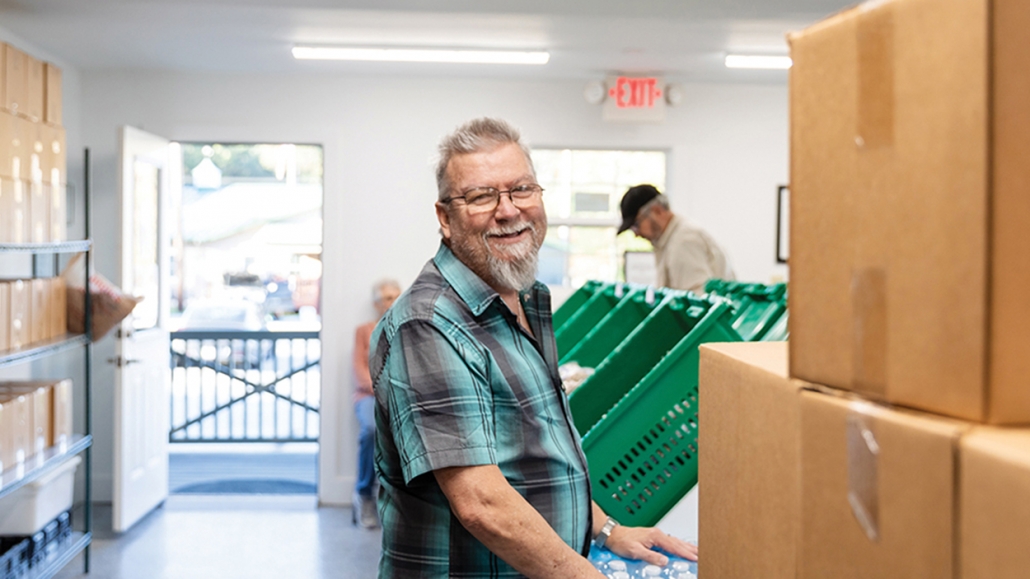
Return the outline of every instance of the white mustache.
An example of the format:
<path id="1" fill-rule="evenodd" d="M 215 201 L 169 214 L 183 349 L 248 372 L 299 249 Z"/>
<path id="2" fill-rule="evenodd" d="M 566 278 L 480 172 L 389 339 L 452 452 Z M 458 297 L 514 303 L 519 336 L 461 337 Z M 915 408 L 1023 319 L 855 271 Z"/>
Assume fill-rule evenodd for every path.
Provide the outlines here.
<path id="1" fill-rule="evenodd" d="M 536 233 L 534 225 L 530 222 L 526 221 L 507 226 L 503 226 L 488 230 L 484 233 L 484 237 L 509 235 L 520 232 L 527 229 L 532 233 Z"/>

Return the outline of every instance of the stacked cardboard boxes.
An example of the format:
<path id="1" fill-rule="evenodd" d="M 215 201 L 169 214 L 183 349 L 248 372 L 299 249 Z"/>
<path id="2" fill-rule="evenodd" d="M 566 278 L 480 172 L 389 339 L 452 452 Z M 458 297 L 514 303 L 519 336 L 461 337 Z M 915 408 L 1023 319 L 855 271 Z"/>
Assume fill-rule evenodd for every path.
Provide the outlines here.
<path id="1" fill-rule="evenodd" d="M 1030 281 L 1030 164 L 1023 159 L 1030 153 L 1030 46 L 1022 37 L 1030 22 L 1030 4 L 1019 0 L 880 0 L 855 7 L 791 37 L 791 235 L 790 348 L 771 357 L 750 344 L 707 347 L 702 354 L 700 391 L 701 427 L 700 516 L 701 572 L 713 577 L 1025 577 L 1030 566 L 1030 427 L 1030 302 L 1023 294 Z"/>
<path id="2" fill-rule="evenodd" d="M 14 467 L 52 447 L 62 448 L 69 443 L 72 434 L 71 381 L 67 380 L 0 382 L 0 464 L 0 472 Z"/>
<path id="3" fill-rule="evenodd" d="M 62 277 L 25 280 L 0 281 L 0 352 L 22 348 L 64 336 L 66 332 L 67 320 L 67 294 L 66 285 Z"/>
<path id="4" fill-rule="evenodd" d="M 66 236 L 66 167 L 65 132 L 61 125 L 62 119 L 61 70 L 51 64 L 40 61 L 10 45 L 0 43 L 0 243 L 35 243 L 65 240 Z"/>

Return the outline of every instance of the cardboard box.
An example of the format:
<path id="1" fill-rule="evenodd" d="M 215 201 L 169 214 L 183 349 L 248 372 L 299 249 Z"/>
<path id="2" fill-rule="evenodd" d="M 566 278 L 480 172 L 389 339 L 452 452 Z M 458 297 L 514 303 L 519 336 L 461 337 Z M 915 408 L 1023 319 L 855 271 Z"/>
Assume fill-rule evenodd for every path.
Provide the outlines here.
<path id="1" fill-rule="evenodd" d="M 43 121 L 45 106 L 45 89 L 46 79 L 44 62 L 26 54 L 26 74 L 25 105 L 19 109 L 19 113 L 36 123 Z"/>
<path id="2" fill-rule="evenodd" d="M 52 445 L 60 448 L 69 443 L 73 432 L 73 419 L 72 380 L 64 379 L 53 383 L 51 390 L 51 422 L 52 428 L 51 437 Z"/>
<path id="3" fill-rule="evenodd" d="M 62 126 L 63 120 L 62 72 L 60 68 L 49 62 L 45 64 L 46 86 L 45 101 L 44 122 L 51 125 L 58 126 Z"/>
<path id="4" fill-rule="evenodd" d="M 20 112 L 27 99 L 28 63 L 28 56 L 16 48 L 7 44 L 4 51 L 5 69 L 4 95 L 0 95 L 0 104 L 10 112 L 16 114 Z"/>
<path id="5" fill-rule="evenodd" d="M 704 553 L 699 562 L 699 575 L 707 577 L 750 577 L 795 579 L 797 570 L 796 546 L 800 527 L 799 435 L 800 427 L 798 391 L 804 383 L 787 378 L 788 347 L 786 341 L 703 345 L 700 350 L 699 405 L 700 418 L 699 447 L 705 449 L 699 455 L 699 544 L 704 545 Z"/>
<path id="6" fill-rule="evenodd" d="M 55 277 L 50 279 L 50 335 L 54 338 L 62 338 L 67 332 L 67 289 L 65 280 L 61 277 Z"/>
<path id="7" fill-rule="evenodd" d="M 800 578 L 864 579 L 870 577 L 938 578 L 955 576 L 957 522 L 955 518 L 958 448 L 959 440 L 973 425 L 919 412 L 889 409 L 860 399 L 805 390 L 801 395 L 801 540 L 799 546 Z"/>
<path id="8" fill-rule="evenodd" d="M 13 142 L 15 138 L 15 132 L 13 120 L 14 116 L 4 110 L 0 110 L 0 179 L 7 179 L 11 177 L 11 166 L 15 148 Z"/>
<path id="9" fill-rule="evenodd" d="M 7 444 L 5 445 L 4 456 L 0 457 L 6 470 L 23 463 L 29 454 L 30 428 L 31 417 L 28 397 L 0 391 L 0 404 L 4 406 L 3 417 L 3 428 Z"/>
<path id="10" fill-rule="evenodd" d="M 50 281 L 46 278 L 39 278 L 28 281 L 31 293 L 30 334 L 30 339 L 32 343 L 42 342 L 50 338 Z"/>
<path id="11" fill-rule="evenodd" d="M 30 227 L 31 241 L 35 243 L 44 243 L 50 241 L 50 226 L 51 222 L 50 209 L 51 194 L 47 186 L 44 171 L 44 165 L 49 157 L 49 146 L 44 146 L 41 129 L 46 126 L 36 123 L 32 123 L 24 130 L 29 141 L 28 164 L 30 200 Z"/>
<path id="12" fill-rule="evenodd" d="M 24 137 L 28 121 L 0 110 L 0 242 L 17 243 L 27 242 L 29 234 L 29 199 L 23 172 L 24 162 L 27 158 L 28 144 Z"/>
<path id="13" fill-rule="evenodd" d="M 67 215 L 65 185 L 67 181 L 66 171 L 65 132 L 64 128 L 45 125 L 40 125 L 38 129 L 42 146 L 41 163 L 43 186 L 48 196 L 49 222 L 49 228 L 48 232 L 50 241 L 65 241 L 67 236 L 67 227 L 66 223 Z"/>
<path id="14" fill-rule="evenodd" d="M 26 457 L 41 453 L 53 444 L 53 409 L 52 392 L 55 381 L 51 380 L 43 381 L 0 381 L 0 395 L 15 396 L 24 396 L 28 399 L 29 418 L 30 446 Z"/>
<path id="15" fill-rule="evenodd" d="M 7 282 L 0 281 L 0 353 L 10 349 L 11 322 L 10 309 L 10 290 Z"/>
<path id="16" fill-rule="evenodd" d="M 1030 552 L 1026 548 L 1026 540 L 1030 535 L 1030 431 L 980 428 L 962 440 L 960 478 L 962 488 L 960 504 L 961 574 L 963 579 L 1012 579 L 1026 577 L 1030 566 Z"/>
<path id="17" fill-rule="evenodd" d="M 792 375 L 813 382 L 854 390 L 878 399 L 971 420 L 1000 424 L 1030 423 L 1030 355 L 1030 302 L 1024 295 L 1030 281 L 1026 258 L 1030 251 L 1030 200 L 1025 187 L 1030 180 L 1030 116 L 1025 113 L 1030 97 L 1030 45 L 1024 38 L 1030 23 L 1030 4 L 1022 0 L 888 0 L 859 5 L 791 37 L 791 284 L 789 301 Z"/>
<path id="18" fill-rule="evenodd" d="M 24 280 L 13 280 L 8 283 L 10 310 L 10 349 L 14 350 L 27 346 L 30 342 L 30 287 Z"/>
<path id="19" fill-rule="evenodd" d="M 0 41 L 0 109 L 5 109 L 6 81 L 6 43 Z"/>

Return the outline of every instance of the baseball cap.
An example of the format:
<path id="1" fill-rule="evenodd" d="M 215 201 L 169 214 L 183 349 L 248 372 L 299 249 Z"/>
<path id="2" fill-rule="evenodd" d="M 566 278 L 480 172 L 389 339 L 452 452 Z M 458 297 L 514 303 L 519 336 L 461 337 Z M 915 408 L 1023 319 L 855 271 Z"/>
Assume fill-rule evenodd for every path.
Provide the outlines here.
<path id="1" fill-rule="evenodd" d="M 648 184 L 642 184 L 629 188 L 621 200 L 621 212 L 623 220 L 617 232 L 622 233 L 632 227 L 641 208 L 661 193 L 652 185 Z"/>

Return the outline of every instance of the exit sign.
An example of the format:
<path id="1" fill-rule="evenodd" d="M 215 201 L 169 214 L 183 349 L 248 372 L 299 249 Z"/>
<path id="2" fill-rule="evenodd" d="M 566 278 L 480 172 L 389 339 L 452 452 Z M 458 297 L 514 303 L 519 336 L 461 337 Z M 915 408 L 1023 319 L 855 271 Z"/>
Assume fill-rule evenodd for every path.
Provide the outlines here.
<path id="1" fill-rule="evenodd" d="M 608 76 L 606 84 L 608 91 L 603 110 L 603 118 L 607 121 L 663 121 L 665 116 L 665 79 L 657 77 Z"/>

